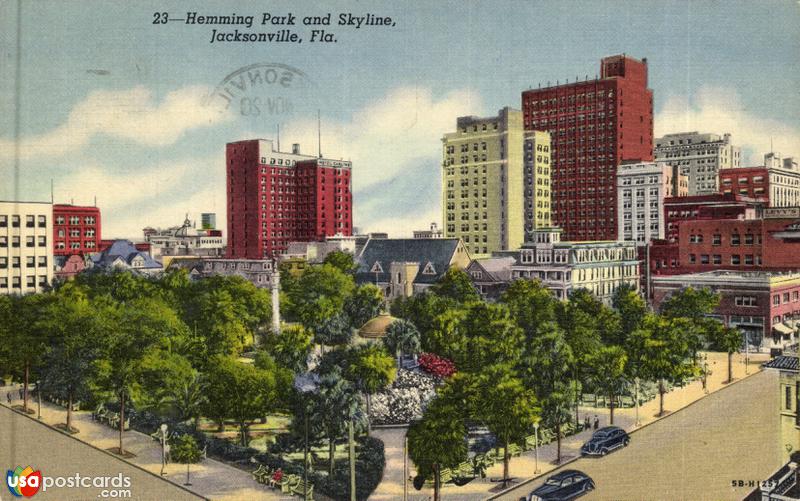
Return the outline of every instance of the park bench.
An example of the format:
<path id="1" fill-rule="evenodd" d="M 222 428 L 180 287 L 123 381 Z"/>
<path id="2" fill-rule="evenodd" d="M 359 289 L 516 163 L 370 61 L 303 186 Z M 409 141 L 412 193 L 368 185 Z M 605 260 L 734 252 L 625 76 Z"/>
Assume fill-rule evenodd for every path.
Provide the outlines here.
<path id="1" fill-rule="evenodd" d="M 456 470 L 457 476 L 462 477 L 475 477 L 475 469 L 473 463 L 466 461 L 459 464 Z"/>
<path id="2" fill-rule="evenodd" d="M 277 481 L 275 485 L 280 487 L 282 493 L 286 494 L 290 494 L 294 486 L 295 486 L 302 480 L 298 475 L 290 474 L 284 476 L 279 483 Z"/>
<path id="3" fill-rule="evenodd" d="M 271 476 L 273 474 L 268 467 L 266 467 L 261 463 L 258 468 L 254 471 L 252 473 L 254 480 L 261 484 L 266 484 Z"/>
<path id="4" fill-rule="evenodd" d="M 633 407 L 635 406 L 635 402 L 633 397 L 631 396 L 622 396 L 620 401 L 621 407 L 627 407 L 625 408 Z"/>
<path id="5" fill-rule="evenodd" d="M 539 433 L 539 445 L 550 443 L 554 440 L 555 436 L 554 432 L 547 428 L 542 428 Z"/>
<path id="6" fill-rule="evenodd" d="M 305 488 L 306 484 L 301 478 L 298 482 L 291 487 L 291 493 L 303 497 L 305 494 Z M 309 481 L 308 486 L 308 499 L 313 499 L 313 485 Z"/>
<path id="7" fill-rule="evenodd" d="M 512 457 L 521 456 L 522 452 L 522 448 L 517 444 L 515 443 L 511 443 L 508 447 L 508 453 L 510 457 Z"/>

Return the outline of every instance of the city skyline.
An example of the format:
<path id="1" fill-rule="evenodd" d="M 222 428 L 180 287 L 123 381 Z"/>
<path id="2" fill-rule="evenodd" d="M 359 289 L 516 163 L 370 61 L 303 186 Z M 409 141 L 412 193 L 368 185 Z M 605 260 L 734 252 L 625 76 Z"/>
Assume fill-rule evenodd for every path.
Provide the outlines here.
<path id="1" fill-rule="evenodd" d="M 0 111 L 9 118 L 0 123 L 0 175 L 4 179 L 0 199 L 50 200 L 50 178 L 55 179 L 55 202 L 89 204 L 96 195 L 104 216 L 104 233 L 111 237 L 139 237 L 144 226 L 169 226 L 188 213 L 215 212 L 225 220 L 224 145 L 228 142 L 261 137 L 274 140 L 278 124 L 285 151 L 290 143 L 300 143 L 303 153 L 317 152 L 317 109 L 321 115 L 321 150 L 325 156 L 353 161 L 354 226 L 366 231 L 382 229 L 397 237 L 441 220 L 441 135 L 452 129 L 458 116 L 492 114 L 505 105 L 519 109 L 522 90 L 594 77 L 599 58 L 622 53 L 648 60 L 654 98 L 655 134 L 690 131 L 733 134 L 733 142 L 743 148 L 744 165 L 761 165 L 761 156 L 771 148 L 786 156 L 799 155 L 800 99 L 792 87 L 800 72 L 793 63 L 798 47 L 798 23 L 786 22 L 782 31 L 766 29 L 770 19 L 799 19 L 797 3 L 772 2 L 757 13 L 745 1 L 726 4 L 725 23 L 718 23 L 719 10 L 709 3 L 632 4 L 619 2 L 557 4 L 508 2 L 497 6 L 473 5 L 457 14 L 451 2 L 417 8 L 417 16 L 404 15 L 402 2 L 371 5 L 368 11 L 396 17 L 397 29 L 384 31 L 340 30 L 337 45 L 269 45 L 263 46 L 208 44 L 203 26 L 152 26 L 152 13 L 164 7 L 153 2 L 126 13 L 120 5 L 24 4 L 18 97 L 13 52 L 0 62 Z M 294 97 L 304 101 L 292 111 L 264 120 L 222 113 L 206 104 L 205 96 L 231 72 L 253 63 L 282 63 L 301 70 L 312 84 Z M 226 11 L 258 16 L 266 7 L 241 4 L 226 6 Z M 321 9 L 302 4 L 291 9 L 272 9 L 276 13 L 319 14 Z M 89 30 L 106 50 L 94 51 L 81 47 Z M 16 29 L 5 29 L 0 36 L 7 47 L 16 48 Z M 2 18 L 15 24 L 16 7 L 5 3 Z M 331 12 L 362 12 L 359 4 L 341 4 Z M 190 8 L 198 13 L 217 14 L 219 9 L 207 4 Z M 20 144 L 14 144 L 16 103 L 18 103 Z M 547 28 L 546 33 L 528 29 L 532 18 Z"/>

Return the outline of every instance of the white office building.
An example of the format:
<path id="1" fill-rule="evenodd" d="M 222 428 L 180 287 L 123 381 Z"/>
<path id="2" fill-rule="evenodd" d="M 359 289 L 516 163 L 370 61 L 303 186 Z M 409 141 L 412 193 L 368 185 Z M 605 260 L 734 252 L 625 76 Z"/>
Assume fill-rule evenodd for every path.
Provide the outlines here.
<path id="1" fill-rule="evenodd" d="M 655 140 L 654 152 L 656 161 L 660 161 L 680 167 L 682 173 L 688 176 L 688 195 L 701 195 L 718 193 L 718 171 L 722 169 L 741 167 L 741 153 L 740 148 L 731 144 L 731 135 L 726 133 L 722 136 L 715 134 L 694 132 L 668 134 Z"/>
<path id="2" fill-rule="evenodd" d="M 41 292 L 51 283 L 53 277 L 52 202 L 22 202 L 0 201 L 0 294 L 23 294 Z"/>

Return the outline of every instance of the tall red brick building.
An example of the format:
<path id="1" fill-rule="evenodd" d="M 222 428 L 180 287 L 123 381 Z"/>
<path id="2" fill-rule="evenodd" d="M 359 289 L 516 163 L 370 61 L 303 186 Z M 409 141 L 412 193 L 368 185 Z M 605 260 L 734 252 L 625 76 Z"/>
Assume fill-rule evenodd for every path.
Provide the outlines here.
<path id="1" fill-rule="evenodd" d="M 100 252 L 101 230 L 101 213 L 99 208 L 92 206 L 78 206 L 67 204 L 53 204 L 53 234 L 54 256 L 67 256 L 75 254 L 83 255 L 89 253 Z"/>
<path id="2" fill-rule="evenodd" d="M 239 259 L 253 259 L 274 258 L 284 252 L 291 241 L 313 241 L 338 234 L 352 236 L 351 162 L 300 154 L 299 145 L 294 144 L 291 153 L 278 151 L 271 140 L 255 139 L 226 144 L 227 210 L 227 257 Z"/>
<path id="3" fill-rule="evenodd" d="M 554 225 L 564 229 L 563 240 L 615 240 L 617 236 L 617 207 L 616 176 L 617 166 L 626 160 L 653 161 L 653 91 L 647 88 L 648 69 L 646 58 L 640 61 L 623 55 L 602 58 L 600 78 L 529 90 L 522 92 L 522 107 L 525 130 L 549 130 L 551 135 L 552 191 L 552 220 Z"/>

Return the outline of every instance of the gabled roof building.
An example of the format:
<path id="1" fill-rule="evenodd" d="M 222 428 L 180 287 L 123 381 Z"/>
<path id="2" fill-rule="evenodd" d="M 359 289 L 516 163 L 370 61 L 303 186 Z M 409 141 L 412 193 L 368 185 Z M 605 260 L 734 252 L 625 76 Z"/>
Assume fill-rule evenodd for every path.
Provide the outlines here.
<path id="1" fill-rule="evenodd" d="M 139 273 L 150 275 L 163 272 L 163 266 L 155 260 L 146 252 L 138 250 L 134 244 L 127 240 L 115 240 L 110 246 L 101 252 L 92 256 L 91 261 L 91 266 L 103 269 L 129 269 Z"/>

